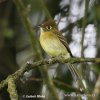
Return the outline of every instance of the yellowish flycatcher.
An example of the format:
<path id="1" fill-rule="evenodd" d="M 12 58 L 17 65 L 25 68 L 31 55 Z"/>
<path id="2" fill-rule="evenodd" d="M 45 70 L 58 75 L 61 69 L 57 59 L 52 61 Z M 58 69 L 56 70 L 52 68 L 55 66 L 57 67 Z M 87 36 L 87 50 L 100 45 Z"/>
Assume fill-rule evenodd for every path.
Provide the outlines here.
<path id="1" fill-rule="evenodd" d="M 65 40 L 64 36 L 60 33 L 56 24 L 55 21 L 51 20 L 50 20 L 46 22 L 45 22 L 41 25 L 40 26 L 40 43 L 45 52 L 52 57 L 62 56 L 63 57 L 68 58 L 73 57 L 67 42 Z M 77 67 L 72 64 L 67 63 L 69 64 L 67 65 L 70 67 L 68 67 L 71 72 L 73 77 L 74 77 L 75 80 L 79 79 L 79 75 L 76 68 L 74 67 Z"/>

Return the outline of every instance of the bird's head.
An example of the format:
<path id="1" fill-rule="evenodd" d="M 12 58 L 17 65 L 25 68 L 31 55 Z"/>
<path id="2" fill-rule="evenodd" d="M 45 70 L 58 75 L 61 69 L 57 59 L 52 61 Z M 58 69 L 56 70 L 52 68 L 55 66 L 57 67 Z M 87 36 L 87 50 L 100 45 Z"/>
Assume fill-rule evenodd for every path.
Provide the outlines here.
<path id="1" fill-rule="evenodd" d="M 58 28 L 54 20 L 49 20 L 43 23 L 39 26 L 41 30 L 41 31 L 45 32 L 49 31 L 58 30 Z"/>

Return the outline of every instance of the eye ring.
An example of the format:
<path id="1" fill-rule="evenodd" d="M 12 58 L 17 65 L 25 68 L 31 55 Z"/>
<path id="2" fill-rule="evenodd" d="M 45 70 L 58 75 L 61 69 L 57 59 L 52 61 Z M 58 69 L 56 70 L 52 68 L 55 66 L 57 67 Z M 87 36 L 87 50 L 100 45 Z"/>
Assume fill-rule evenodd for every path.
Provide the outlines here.
<path id="1" fill-rule="evenodd" d="M 47 29 L 50 30 L 52 29 L 52 26 L 46 26 Z"/>

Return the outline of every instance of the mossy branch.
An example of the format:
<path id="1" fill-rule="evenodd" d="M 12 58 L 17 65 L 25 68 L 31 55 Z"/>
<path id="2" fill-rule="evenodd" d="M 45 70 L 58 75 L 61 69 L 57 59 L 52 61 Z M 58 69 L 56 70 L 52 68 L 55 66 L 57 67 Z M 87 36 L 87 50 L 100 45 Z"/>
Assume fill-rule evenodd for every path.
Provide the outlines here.
<path id="1" fill-rule="evenodd" d="M 67 59 L 57 58 L 51 58 L 53 59 L 46 60 L 42 60 L 35 62 L 32 63 L 28 62 L 27 62 L 26 66 L 22 67 L 13 74 L 9 75 L 6 79 L 0 82 L 0 90 L 4 88 L 4 87 L 8 85 L 8 82 L 10 78 L 13 78 L 16 82 L 24 73 L 24 72 L 28 71 L 36 67 L 38 67 L 42 66 L 46 64 L 47 65 L 51 65 L 57 63 L 78 63 L 87 62 L 100 63 L 100 58 L 71 58 Z"/>
<path id="2" fill-rule="evenodd" d="M 10 95 L 10 99 L 13 100 L 18 100 L 18 96 L 16 88 L 16 86 L 15 82 L 13 78 L 10 78 L 8 81 L 8 87 L 7 91 L 8 91 Z"/>

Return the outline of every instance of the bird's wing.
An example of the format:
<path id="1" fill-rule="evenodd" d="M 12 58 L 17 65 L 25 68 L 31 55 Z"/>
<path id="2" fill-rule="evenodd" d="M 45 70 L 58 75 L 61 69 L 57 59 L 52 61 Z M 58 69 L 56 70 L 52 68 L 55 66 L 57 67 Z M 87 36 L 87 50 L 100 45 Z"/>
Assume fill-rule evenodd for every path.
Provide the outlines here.
<path id="1" fill-rule="evenodd" d="M 54 32 L 62 43 L 66 48 L 70 54 L 71 57 L 73 57 L 73 56 L 69 47 L 69 46 L 64 37 L 60 32 L 58 34 L 58 31 L 54 31 Z"/>

